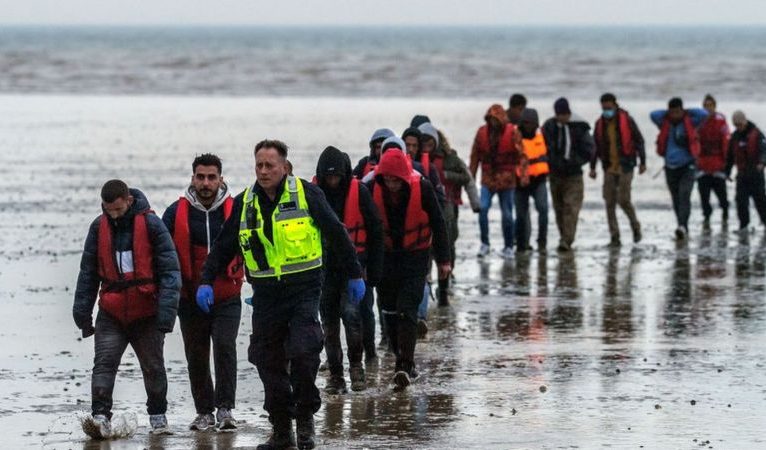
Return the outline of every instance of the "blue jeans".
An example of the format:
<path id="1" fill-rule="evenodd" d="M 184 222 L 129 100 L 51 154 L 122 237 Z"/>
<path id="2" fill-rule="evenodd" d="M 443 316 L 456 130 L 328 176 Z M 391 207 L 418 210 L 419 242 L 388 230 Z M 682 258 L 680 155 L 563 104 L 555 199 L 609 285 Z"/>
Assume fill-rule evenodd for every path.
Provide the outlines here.
<path id="1" fill-rule="evenodd" d="M 530 197 L 534 202 L 535 208 L 538 214 L 538 235 L 537 242 L 540 247 L 544 247 L 547 242 L 548 212 L 548 197 L 546 177 L 532 179 L 528 186 L 517 188 L 515 195 L 517 213 L 516 224 L 516 242 L 519 249 L 525 249 L 529 247 L 529 243 L 531 232 L 531 225 L 529 207 L 529 203 Z"/>
<path id="2" fill-rule="evenodd" d="M 427 320 L 428 310 L 428 304 L 430 297 L 430 285 L 427 283 L 425 283 L 423 297 L 418 307 L 418 320 Z"/>
<path id="3" fill-rule="evenodd" d="M 486 186 L 482 185 L 480 197 L 481 201 L 481 209 L 479 215 L 479 219 L 481 242 L 489 246 L 489 234 L 488 213 L 492 203 L 492 199 L 495 194 L 498 194 L 501 209 L 502 227 L 505 247 L 512 248 L 514 244 L 514 222 L 513 217 L 514 195 L 514 190 L 512 189 L 497 191 L 492 191 Z"/>

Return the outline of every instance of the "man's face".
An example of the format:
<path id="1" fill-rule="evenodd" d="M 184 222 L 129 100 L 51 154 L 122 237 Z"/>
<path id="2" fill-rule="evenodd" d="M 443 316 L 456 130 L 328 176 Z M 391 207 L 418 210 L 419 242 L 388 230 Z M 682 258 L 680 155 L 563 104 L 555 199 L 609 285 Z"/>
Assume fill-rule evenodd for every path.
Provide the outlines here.
<path id="1" fill-rule="evenodd" d="M 571 117 L 571 113 L 567 113 L 565 114 L 557 114 L 556 116 L 556 120 L 561 123 L 565 124 L 570 122 Z"/>
<path id="2" fill-rule="evenodd" d="M 272 148 L 262 148 L 255 154 L 255 171 L 258 184 L 265 190 L 276 189 L 287 173 L 286 159 L 282 157 L 276 149 Z"/>
<path id="3" fill-rule="evenodd" d="M 106 202 L 102 201 L 102 207 L 108 216 L 113 219 L 117 219 L 125 215 L 132 205 L 133 203 L 133 199 L 132 195 L 124 198 L 118 198 L 112 202 Z"/>
<path id="4" fill-rule="evenodd" d="M 213 165 L 209 166 L 202 165 L 198 165 L 195 170 L 191 182 L 199 200 L 206 201 L 214 199 L 217 195 L 223 179 L 219 172 L 217 167 Z"/>
<path id="5" fill-rule="evenodd" d="M 616 110 L 616 106 L 615 102 L 609 101 L 604 101 L 606 102 L 601 102 L 602 111 L 612 110 Z"/>
<path id="6" fill-rule="evenodd" d="M 389 192 L 396 193 L 402 190 L 403 182 L 400 178 L 393 176 L 387 176 L 382 177 L 384 178 L 384 183 Z"/>
<path id="7" fill-rule="evenodd" d="M 493 116 L 491 116 L 487 118 L 487 123 L 490 129 L 496 130 L 500 130 L 501 129 L 503 125 L 501 121 L 497 118 Z"/>
<path id="8" fill-rule="evenodd" d="M 341 180 L 341 175 L 332 174 L 330 175 L 326 175 L 323 180 L 326 186 L 331 189 L 336 189 L 340 186 Z"/>
<path id="9" fill-rule="evenodd" d="M 707 100 L 703 102 L 703 108 L 711 115 L 713 115 L 716 111 L 716 105 L 714 101 L 710 100 Z"/>
<path id="10" fill-rule="evenodd" d="M 513 119 L 514 120 L 519 120 L 520 117 L 523 110 L 525 109 L 526 105 L 518 105 L 520 106 L 510 107 L 509 105 L 509 118 Z"/>
<path id="11" fill-rule="evenodd" d="M 681 108 L 677 107 L 673 107 L 668 110 L 668 119 L 673 123 L 680 123 L 683 118 L 684 114 L 684 110 Z"/>
<path id="12" fill-rule="evenodd" d="M 745 120 L 741 121 L 737 121 L 733 122 L 734 125 L 737 131 L 744 131 L 747 125 L 747 121 Z"/>
<path id="13" fill-rule="evenodd" d="M 435 150 L 436 144 L 435 140 L 431 137 L 427 137 L 424 141 L 422 145 L 422 151 L 425 153 L 431 153 Z"/>
<path id="14" fill-rule="evenodd" d="M 522 121 L 521 123 L 520 121 L 520 126 L 523 132 L 529 135 L 535 134 L 537 127 L 536 123 L 526 121 Z"/>
<path id="15" fill-rule="evenodd" d="M 380 140 L 373 142 L 372 145 L 373 154 L 379 159 L 381 155 L 382 146 L 383 140 Z"/>
<path id="16" fill-rule="evenodd" d="M 408 136 L 404 139 L 406 147 L 406 150 L 408 154 L 414 157 L 417 153 L 419 149 L 419 139 L 415 136 Z"/>

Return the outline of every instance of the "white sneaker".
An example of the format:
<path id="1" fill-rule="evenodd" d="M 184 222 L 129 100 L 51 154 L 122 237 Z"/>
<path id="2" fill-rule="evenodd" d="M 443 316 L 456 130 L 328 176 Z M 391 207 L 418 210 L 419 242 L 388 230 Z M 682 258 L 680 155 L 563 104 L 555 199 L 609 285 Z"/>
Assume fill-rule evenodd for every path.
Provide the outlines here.
<path id="1" fill-rule="evenodd" d="M 513 250 L 511 247 L 505 247 L 502 252 L 502 257 L 507 260 L 509 260 L 513 258 L 514 251 Z"/>
<path id="2" fill-rule="evenodd" d="M 482 258 L 490 254 L 490 246 L 487 244 L 481 244 L 480 248 L 477 254 L 477 257 Z"/>
<path id="3" fill-rule="evenodd" d="M 82 429 L 88 436 L 94 439 L 99 440 L 109 439 L 111 436 L 111 424 L 106 415 L 98 414 L 85 419 L 82 423 Z"/>

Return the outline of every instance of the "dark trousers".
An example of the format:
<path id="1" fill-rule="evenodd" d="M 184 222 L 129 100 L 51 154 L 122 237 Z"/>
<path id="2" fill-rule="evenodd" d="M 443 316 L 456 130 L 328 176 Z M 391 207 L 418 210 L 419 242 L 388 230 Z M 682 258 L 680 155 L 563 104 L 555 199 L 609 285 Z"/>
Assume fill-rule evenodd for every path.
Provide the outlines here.
<path id="1" fill-rule="evenodd" d="M 360 311 L 362 331 L 362 341 L 365 357 L 370 358 L 376 355 L 375 336 L 375 316 L 373 308 L 374 308 L 374 295 L 373 288 L 368 285 L 366 287 L 365 295 L 360 304 Z"/>
<path id="2" fill-rule="evenodd" d="M 320 395 L 315 383 L 323 342 L 323 334 L 319 319 L 319 307 L 321 283 L 313 282 L 295 284 L 281 283 L 266 286 L 254 285 L 251 341 L 248 350 L 248 360 L 255 365 L 264 386 L 265 397 L 264 408 L 269 414 L 272 421 L 276 418 L 293 417 L 312 414 L 319 410 L 321 403 Z"/>
<path id="3" fill-rule="evenodd" d="M 719 204 L 722 210 L 728 212 L 729 204 L 727 193 L 726 179 L 721 177 L 717 177 L 713 175 L 706 174 L 698 178 L 697 183 L 701 203 L 703 211 L 703 217 L 707 220 L 711 216 L 713 209 L 710 203 L 710 196 L 712 190 L 718 199 Z"/>
<path id="4" fill-rule="evenodd" d="M 325 335 L 325 349 L 327 356 L 328 369 L 333 376 L 343 376 L 343 353 L 340 336 L 340 325 L 342 320 L 345 331 L 349 363 L 350 367 L 360 367 L 362 359 L 362 324 L 360 311 L 361 305 L 353 305 L 349 302 L 346 280 L 332 276 L 328 276 L 323 285 L 320 304 L 321 320 Z"/>
<path id="5" fill-rule="evenodd" d="M 388 335 L 390 348 L 396 357 L 396 371 L 404 371 L 410 374 L 414 374 L 414 353 L 417 336 L 418 307 L 422 298 L 426 279 L 422 277 L 409 277 L 401 279 L 383 279 L 377 287 L 378 299 L 382 309 Z"/>
<path id="6" fill-rule="evenodd" d="M 147 411 L 150 415 L 166 413 L 167 407 L 167 380 L 163 352 L 165 334 L 158 330 L 155 316 L 138 320 L 127 325 L 123 325 L 106 313 L 100 310 L 95 323 L 95 335 L 94 340 L 95 350 L 94 365 L 92 375 L 92 415 L 103 414 L 111 419 L 112 413 L 114 384 L 121 358 L 129 343 L 136 354 L 142 372 L 147 398 Z"/>
<path id="7" fill-rule="evenodd" d="M 752 173 L 747 173 L 737 176 L 736 181 L 736 191 L 735 198 L 738 216 L 740 224 L 740 228 L 746 228 L 749 224 L 750 220 L 749 207 L 749 199 L 752 198 L 762 223 L 766 225 L 766 197 L 764 177 L 764 172 L 756 172 Z"/>
<path id="8" fill-rule="evenodd" d="M 231 409 L 235 407 L 237 372 L 236 340 L 238 333 L 242 308 L 240 298 L 236 297 L 220 303 L 216 303 L 209 314 L 203 313 L 193 301 L 181 300 L 178 313 L 184 346 L 192 394 L 197 414 L 208 414 L 213 412 L 215 407 Z M 210 362 L 211 340 L 215 367 L 215 386 L 211 377 Z"/>
<path id="9" fill-rule="evenodd" d="M 531 234 L 531 224 L 529 206 L 529 202 L 530 198 L 534 200 L 534 205 L 538 215 L 538 233 L 537 241 L 539 246 L 545 246 L 547 242 L 548 212 L 548 195 L 546 177 L 531 179 L 530 184 L 524 187 L 517 187 L 515 191 L 515 196 L 516 216 L 515 227 L 517 248 L 522 249 L 529 247 L 529 242 Z"/>
<path id="10" fill-rule="evenodd" d="M 677 220 L 677 225 L 688 229 L 688 224 L 691 208 L 691 196 L 694 185 L 695 177 L 695 168 L 691 165 L 673 169 L 665 167 L 666 180 L 671 197 L 673 207 Z"/>

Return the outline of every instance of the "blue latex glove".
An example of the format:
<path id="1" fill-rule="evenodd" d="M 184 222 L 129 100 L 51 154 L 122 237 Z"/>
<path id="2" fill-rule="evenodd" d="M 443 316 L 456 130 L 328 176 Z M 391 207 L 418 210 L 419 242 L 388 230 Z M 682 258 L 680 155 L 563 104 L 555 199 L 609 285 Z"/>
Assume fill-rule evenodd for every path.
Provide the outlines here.
<path id="1" fill-rule="evenodd" d="M 364 297 L 366 290 L 366 284 L 362 278 L 358 278 L 356 279 L 350 279 L 348 282 L 348 292 L 349 302 L 353 305 L 358 305 Z"/>
<path id="2" fill-rule="evenodd" d="M 210 308 L 214 302 L 214 295 L 212 286 L 203 284 L 199 286 L 197 291 L 196 298 L 196 302 L 198 306 L 203 312 L 208 313 L 210 312 Z"/>
<path id="3" fill-rule="evenodd" d="M 253 306 L 253 297 L 247 297 L 244 299 L 244 303 L 250 306 Z"/>

